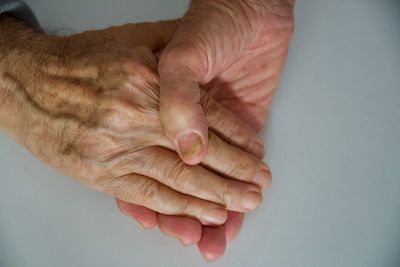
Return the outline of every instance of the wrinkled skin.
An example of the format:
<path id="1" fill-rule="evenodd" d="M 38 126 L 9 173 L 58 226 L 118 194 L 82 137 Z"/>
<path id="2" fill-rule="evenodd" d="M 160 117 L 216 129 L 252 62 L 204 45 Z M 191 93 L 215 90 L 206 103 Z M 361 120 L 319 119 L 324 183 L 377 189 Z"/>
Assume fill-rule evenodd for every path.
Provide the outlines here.
<path id="1" fill-rule="evenodd" d="M 9 18 L 0 18 L 0 43 L 2 50 L 0 65 L 0 99 L 2 103 L 0 127 L 30 150 L 37 157 L 71 177 L 97 190 L 105 192 L 127 203 L 135 204 L 163 214 L 184 216 L 208 225 L 224 224 L 227 217 L 227 210 L 245 212 L 255 209 L 260 203 L 262 197 L 261 190 L 269 185 L 271 177 L 267 166 L 260 160 L 263 152 L 260 142 L 255 131 L 203 92 L 200 102 L 207 115 L 210 131 L 209 152 L 202 165 L 188 166 L 181 161 L 169 139 L 165 135 L 159 116 L 159 94 L 156 52 L 165 46 L 178 25 L 175 21 L 121 26 L 99 31 L 91 31 L 67 37 L 56 37 L 34 32 L 21 23 Z M 261 171 L 263 179 L 254 179 Z"/>
<path id="2" fill-rule="evenodd" d="M 182 159 L 191 164 L 201 162 L 206 153 L 207 141 L 207 122 L 203 114 L 204 110 L 198 104 L 200 88 L 205 89 L 222 105 L 250 124 L 257 132 L 264 126 L 273 97 L 282 73 L 294 27 L 294 18 L 293 13 L 294 1 L 248 0 L 228 0 L 198 1 L 194 0 L 173 38 L 161 57 L 159 68 L 161 79 L 161 118 L 173 143 L 179 152 L 179 147 L 176 139 L 181 131 L 193 131 L 199 135 L 206 148 L 199 154 L 185 159 L 186 153 L 181 153 Z M 158 224 L 162 231 L 177 238 L 187 245 L 198 243 L 200 251 L 206 260 L 214 261 L 223 255 L 227 243 L 235 238 L 243 222 L 244 214 L 231 211 L 224 226 L 215 228 L 202 226 L 196 221 L 189 218 L 159 214 L 140 207 L 119 202 L 120 209 L 126 214 L 136 219 L 146 228 L 151 228 Z M 174 119 L 179 114 L 179 120 Z M 173 107 L 167 103 L 174 103 Z"/>
<path id="3" fill-rule="evenodd" d="M 258 57 L 259 53 L 253 53 L 254 57 L 248 56 L 244 53 L 231 53 L 235 56 L 240 55 L 230 64 L 220 64 L 221 68 L 226 70 L 219 73 L 215 67 L 213 71 L 205 71 L 213 76 L 208 83 L 203 81 L 201 85 L 218 99 L 220 103 L 250 123 L 255 129 L 259 130 L 265 122 L 272 95 L 280 76 L 286 55 L 287 48 L 293 28 L 292 6 L 280 9 L 282 20 L 272 12 L 273 24 L 269 19 L 265 19 L 264 24 L 268 30 L 262 39 L 267 41 L 265 48 L 270 47 L 265 54 L 272 57 Z M 188 217 L 176 216 L 170 216 L 155 212 L 149 209 L 118 200 L 118 204 L 122 212 L 138 220 L 145 228 L 150 228 L 158 224 L 161 230 L 168 234 L 178 238 L 187 244 L 199 243 L 200 250 L 207 260 L 214 260 L 222 256 L 226 245 L 226 240 L 232 240 L 238 232 L 243 220 L 243 213 L 230 212 L 224 227 L 202 227 L 198 221 Z M 202 39 L 201 35 L 192 36 L 190 28 L 192 23 L 190 17 L 195 18 L 197 13 L 203 8 L 199 8 L 186 14 L 186 27 L 182 27 L 181 33 L 177 33 L 174 39 L 193 40 L 193 44 Z M 270 73 L 269 78 L 260 83 L 259 86 L 250 86 L 254 81 L 250 74 L 265 78 L 264 71 Z M 218 8 L 212 17 L 221 17 L 224 28 L 228 28 L 223 21 L 227 17 L 218 13 Z M 224 40 L 231 43 L 231 39 L 228 34 L 224 38 L 215 38 L 224 44 Z M 212 45 L 205 47 L 206 57 L 208 53 L 212 54 Z M 203 22 L 205 35 L 216 31 L 208 31 L 207 26 Z M 235 84 L 235 76 L 240 73 L 245 74 L 240 77 Z M 226 57 L 226 49 L 215 49 L 223 52 L 222 57 Z M 258 71 L 253 71 L 252 66 L 259 66 Z M 158 41 L 156 50 L 162 48 Z M 248 67 L 240 68 L 238 62 Z M 140 39 L 145 40 L 147 35 L 143 35 Z M 225 72 L 225 80 L 219 79 L 224 76 Z M 208 19 L 210 25 L 213 20 Z M 135 40 L 128 40 L 133 44 Z M 169 68 L 166 63 L 164 69 Z M 168 56 L 172 60 L 174 56 Z M 208 8 L 204 7 L 202 12 Z M 217 35 L 221 35 L 217 30 Z M 203 24 L 194 22 L 194 24 Z M 138 41 L 141 43 L 146 41 Z"/>

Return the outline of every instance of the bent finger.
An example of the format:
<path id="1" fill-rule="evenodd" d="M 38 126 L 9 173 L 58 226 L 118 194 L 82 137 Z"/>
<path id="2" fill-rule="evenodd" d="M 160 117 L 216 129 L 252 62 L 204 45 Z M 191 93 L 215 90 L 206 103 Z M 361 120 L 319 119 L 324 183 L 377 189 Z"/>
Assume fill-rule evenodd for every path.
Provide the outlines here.
<path id="1" fill-rule="evenodd" d="M 119 177 L 107 182 L 101 186 L 100 190 L 107 192 L 120 199 L 126 202 L 145 207 L 154 211 L 168 215 L 182 215 L 196 218 L 202 222 L 206 223 L 219 225 L 224 223 L 226 220 L 227 212 L 223 206 L 207 201 L 203 200 L 177 192 L 167 186 L 156 181 L 148 177 L 136 174 L 131 174 L 125 176 Z"/>
<path id="2" fill-rule="evenodd" d="M 199 165 L 191 166 L 183 163 L 176 153 L 160 147 L 153 147 L 142 151 L 141 156 L 140 169 L 135 170 L 135 172 L 150 177 L 171 188 L 178 192 L 215 203 L 223 205 L 226 209 L 236 211 L 245 212 L 253 210 L 259 206 L 262 198 L 260 187 L 250 183 L 246 183 L 233 179 L 228 179 L 215 173 Z"/>
<path id="3" fill-rule="evenodd" d="M 206 113 L 210 130 L 219 136 L 225 141 L 236 146 L 245 151 L 252 154 L 261 160 L 264 157 L 265 149 L 262 141 L 257 132 L 248 124 L 235 114 L 221 105 L 215 100 L 209 96 L 206 92 L 202 91 L 202 97 L 201 101 L 203 108 Z"/>
<path id="4" fill-rule="evenodd" d="M 212 170 L 218 173 L 224 174 L 228 177 L 241 181 L 253 183 L 258 185 L 263 189 L 267 187 L 271 184 L 272 176 L 269 167 L 260 160 L 251 154 L 244 151 L 233 145 L 226 142 L 216 135 L 210 132 L 209 139 L 209 147 L 207 155 L 203 161 L 203 165 Z"/>

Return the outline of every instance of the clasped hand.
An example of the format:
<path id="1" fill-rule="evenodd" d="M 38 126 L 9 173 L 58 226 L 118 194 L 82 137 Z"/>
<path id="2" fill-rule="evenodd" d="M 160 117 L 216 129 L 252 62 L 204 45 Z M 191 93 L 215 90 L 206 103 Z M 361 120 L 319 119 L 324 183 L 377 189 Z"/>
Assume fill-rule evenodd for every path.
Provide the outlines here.
<path id="1" fill-rule="evenodd" d="M 202 62 L 197 49 L 204 49 L 212 54 L 223 46 L 222 41 L 213 42 L 207 39 L 207 25 L 201 25 L 197 39 L 202 38 L 211 48 L 189 47 L 173 35 L 186 36 L 193 17 L 190 12 L 182 21 L 167 21 L 152 23 L 130 24 L 63 37 L 53 36 L 35 32 L 20 22 L 10 18 L 0 18 L 1 40 L 5 51 L 1 58 L 0 98 L 2 102 L 0 124 L 1 128 L 30 150 L 37 157 L 71 177 L 94 189 L 105 192 L 115 197 L 122 212 L 134 218 L 147 229 L 158 225 L 163 232 L 178 238 L 186 245 L 198 244 L 206 259 L 213 260 L 221 256 L 228 241 L 235 237 L 243 220 L 243 214 L 258 207 L 262 199 L 262 191 L 271 183 L 271 174 L 267 165 L 262 162 L 264 147 L 257 133 L 265 121 L 270 100 L 283 66 L 292 30 L 277 35 L 286 38 L 282 47 L 266 42 L 264 35 L 240 51 L 233 46 L 229 58 L 218 55 L 209 62 L 211 69 L 194 68 L 193 60 Z M 259 61 L 258 56 L 272 56 L 271 66 Z M 202 10 L 202 6 L 194 0 L 192 9 Z M 223 8 L 216 3 L 213 10 L 224 13 Z M 228 33 L 223 31 L 220 38 L 227 38 Z M 266 70 L 271 76 L 261 76 Z M 266 14 L 257 14 L 261 19 Z M 197 66 L 208 67 L 202 63 Z"/>

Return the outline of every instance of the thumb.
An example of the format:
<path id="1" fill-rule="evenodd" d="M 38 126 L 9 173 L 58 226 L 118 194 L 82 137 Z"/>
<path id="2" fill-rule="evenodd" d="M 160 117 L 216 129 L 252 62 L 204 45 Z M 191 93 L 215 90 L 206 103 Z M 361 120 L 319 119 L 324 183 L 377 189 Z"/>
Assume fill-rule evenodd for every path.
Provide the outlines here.
<path id="1" fill-rule="evenodd" d="M 170 139 L 181 158 L 185 163 L 193 165 L 202 162 L 207 152 L 208 142 L 208 128 L 206 116 L 200 104 L 200 97 L 199 76 L 196 72 L 196 58 L 188 54 L 183 50 L 171 49 L 167 48 L 161 56 L 159 65 L 160 85 L 160 118 L 165 130 L 166 134 Z"/>

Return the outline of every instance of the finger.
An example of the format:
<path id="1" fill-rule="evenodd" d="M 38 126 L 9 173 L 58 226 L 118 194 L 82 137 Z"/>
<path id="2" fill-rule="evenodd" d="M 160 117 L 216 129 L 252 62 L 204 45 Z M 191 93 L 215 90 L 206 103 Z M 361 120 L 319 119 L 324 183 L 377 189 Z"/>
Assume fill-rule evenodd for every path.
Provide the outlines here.
<path id="1" fill-rule="evenodd" d="M 116 198 L 117 205 L 121 212 L 126 215 L 134 219 L 139 223 L 146 229 L 150 229 L 154 228 L 157 224 L 157 213 L 147 208 L 136 205 L 117 199 Z"/>
<path id="2" fill-rule="evenodd" d="M 101 191 L 110 193 L 121 200 L 134 204 L 145 207 L 154 211 L 168 215 L 182 215 L 196 218 L 202 222 L 210 224 L 214 224 L 218 225 L 222 224 L 226 221 L 227 213 L 225 208 L 220 205 L 179 193 L 168 187 L 150 178 L 136 174 L 132 174 L 123 176 L 107 182 L 99 188 Z"/>
<path id="3" fill-rule="evenodd" d="M 158 214 L 158 221 L 159 229 L 165 234 L 178 239 L 186 246 L 190 246 L 199 242 L 201 238 L 202 232 L 202 226 L 199 221 L 192 218 L 180 216 L 171 216 L 162 214 Z"/>
<path id="4" fill-rule="evenodd" d="M 236 238 L 239 233 L 243 223 L 244 219 L 244 213 L 234 212 L 229 211 L 231 212 L 228 212 L 228 217 L 226 222 L 223 226 L 225 231 L 226 238 L 228 243 L 233 241 Z"/>
<path id="5" fill-rule="evenodd" d="M 160 118 L 166 134 L 173 144 L 175 149 L 185 163 L 192 165 L 200 163 L 204 158 L 207 152 L 208 142 L 208 127 L 206 118 L 200 102 L 200 96 L 199 79 L 196 72 L 191 70 L 192 68 L 191 64 L 196 66 L 199 63 L 193 55 L 185 52 L 185 50 L 178 50 L 178 53 L 170 51 L 177 51 L 176 49 L 172 50 L 166 49 L 161 56 L 159 65 L 160 85 Z"/>
<path id="6" fill-rule="evenodd" d="M 207 94 L 206 92 L 202 91 L 202 101 L 201 99 L 202 106 L 206 113 L 209 127 L 210 129 L 224 140 L 261 159 L 264 157 L 264 146 L 262 141 L 258 134 L 250 125 L 235 114 L 221 105 Z"/>
<path id="7" fill-rule="evenodd" d="M 224 230 L 222 226 L 218 227 L 213 227 L 203 226 L 203 232 L 202 237 L 198 245 L 200 252 L 204 258 L 208 261 L 214 261 L 221 257 L 224 253 L 226 248 L 227 242 Z"/>
<path id="8" fill-rule="evenodd" d="M 234 240 L 238 234 L 242 225 L 244 217 L 244 213 L 230 212 L 229 211 L 227 220 L 225 224 L 219 228 L 210 230 L 210 227 L 203 227 L 203 235 L 199 244 L 199 249 L 204 258 L 210 261 L 214 261 L 222 256 L 226 248 L 226 244 Z M 222 231 L 225 231 L 223 236 Z"/>
<path id="9" fill-rule="evenodd" d="M 270 170 L 268 166 L 264 164 L 261 160 L 246 152 L 224 141 L 216 135 L 210 132 L 209 139 L 209 147 L 207 155 L 203 161 L 203 165 L 216 172 L 221 173 L 231 178 L 256 184 L 264 189 L 270 186 L 272 178 Z"/>
<path id="10" fill-rule="evenodd" d="M 134 171 L 145 176 L 150 177 L 171 188 L 181 193 L 223 205 L 229 210 L 236 211 L 247 212 L 258 207 L 262 199 L 261 191 L 259 187 L 253 184 L 225 178 L 199 165 L 192 166 L 184 164 L 174 152 L 160 147 L 153 147 L 142 151 L 140 162 L 140 169 Z"/>
<path id="11" fill-rule="evenodd" d="M 160 230 L 164 233 L 177 239 L 181 241 L 184 245 L 189 246 L 195 244 L 199 242 L 202 234 L 202 226 L 199 221 L 189 217 L 179 216 L 174 216 L 162 214 L 157 213 L 149 209 L 136 205 L 117 199 L 116 200 L 117 204 L 122 213 L 126 215 L 131 217 L 136 220 L 146 229 L 150 229 L 158 225 Z"/>

